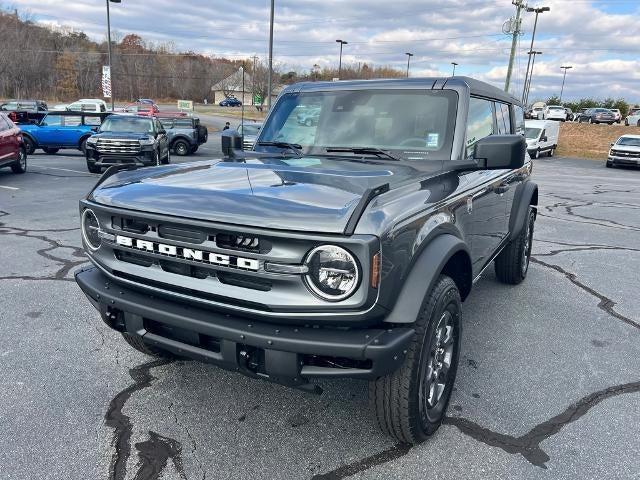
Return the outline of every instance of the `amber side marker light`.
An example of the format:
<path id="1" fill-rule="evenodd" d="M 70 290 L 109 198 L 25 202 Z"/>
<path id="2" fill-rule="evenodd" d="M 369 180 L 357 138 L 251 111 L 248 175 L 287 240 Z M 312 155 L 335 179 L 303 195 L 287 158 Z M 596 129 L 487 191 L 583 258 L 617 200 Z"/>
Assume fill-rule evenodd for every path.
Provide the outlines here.
<path id="1" fill-rule="evenodd" d="M 380 277 L 381 255 L 379 251 L 372 257 L 371 278 L 371 287 L 377 289 L 379 285 Z"/>

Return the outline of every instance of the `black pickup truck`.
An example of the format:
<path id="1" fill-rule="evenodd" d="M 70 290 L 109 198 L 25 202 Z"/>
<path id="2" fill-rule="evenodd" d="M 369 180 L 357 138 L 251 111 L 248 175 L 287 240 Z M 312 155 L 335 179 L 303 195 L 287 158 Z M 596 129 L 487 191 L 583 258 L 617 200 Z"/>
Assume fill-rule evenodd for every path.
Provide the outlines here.
<path id="1" fill-rule="evenodd" d="M 126 171 L 110 169 L 80 204 L 83 244 L 93 265 L 76 273 L 76 281 L 109 327 L 121 333 L 131 346 L 150 355 L 190 357 L 254 377 L 314 392 L 322 391 L 314 380 L 331 377 L 368 379 L 371 409 L 381 429 L 403 442 L 419 443 L 435 432 L 443 419 L 454 383 L 461 345 L 463 303 L 485 268 L 493 264 L 499 281 L 518 285 L 527 276 L 539 190 L 531 179 L 532 163 L 525 150 L 523 105 L 499 89 L 467 77 L 437 78 L 302 83 L 286 87 L 268 116 L 252 151 L 241 152 L 241 139 L 231 130 L 224 138 L 225 159 Z M 318 110 L 317 122 L 299 124 L 296 117 L 304 109 Z"/>

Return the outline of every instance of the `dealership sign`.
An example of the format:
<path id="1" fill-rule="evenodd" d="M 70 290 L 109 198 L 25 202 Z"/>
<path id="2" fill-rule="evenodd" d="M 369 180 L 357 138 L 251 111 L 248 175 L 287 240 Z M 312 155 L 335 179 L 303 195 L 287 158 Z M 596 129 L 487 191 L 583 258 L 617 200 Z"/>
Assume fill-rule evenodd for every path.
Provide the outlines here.
<path id="1" fill-rule="evenodd" d="M 193 101 L 187 100 L 178 100 L 177 102 L 177 106 L 179 110 L 193 110 Z"/>
<path id="2" fill-rule="evenodd" d="M 103 66 L 102 71 L 102 85 L 103 97 L 107 98 L 111 98 L 112 95 L 111 90 L 111 77 L 110 66 Z"/>

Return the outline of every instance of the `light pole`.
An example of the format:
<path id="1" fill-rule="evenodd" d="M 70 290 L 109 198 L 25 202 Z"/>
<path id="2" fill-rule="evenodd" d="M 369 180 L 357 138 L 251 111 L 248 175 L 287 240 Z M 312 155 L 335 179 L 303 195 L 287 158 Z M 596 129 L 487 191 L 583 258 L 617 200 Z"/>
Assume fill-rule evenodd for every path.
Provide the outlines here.
<path id="1" fill-rule="evenodd" d="M 457 67 L 458 63 L 454 62 L 451 62 L 451 63 L 453 66 L 452 78 L 454 76 L 455 76 L 456 65 Z"/>
<path id="2" fill-rule="evenodd" d="M 270 26 L 269 49 L 269 57 L 268 64 L 269 62 L 268 70 L 269 68 L 268 76 L 267 103 L 268 111 L 270 111 L 272 98 L 272 83 L 273 61 L 273 41 L 274 19 L 274 0 L 271 0 L 270 17 Z"/>
<path id="3" fill-rule="evenodd" d="M 523 102 L 526 106 L 528 103 L 529 95 L 530 91 L 532 78 L 534 69 L 535 61 L 537 55 L 542 55 L 543 52 L 539 51 L 529 51 L 528 53 L 531 57 L 532 55 L 531 70 L 529 76 L 528 84 L 526 86 L 526 95 L 524 95 Z"/>
<path id="4" fill-rule="evenodd" d="M 341 44 L 340 45 L 339 64 L 338 75 L 338 79 L 340 79 L 341 75 L 341 61 L 342 57 L 343 45 L 348 44 L 348 42 L 340 39 L 337 39 L 336 42 Z"/>
<path id="5" fill-rule="evenodd" d="M 532 54 L 536 31 L 537 28 L 538 16 L 541 13 L 550 11 L 550 7 L 539 7 L 535 8 L 529 7 L 525 10 L 528 12 L 535 12 L 535 16 L 534 27 L 532 33 L 531 43 L 530 47 L 529 56 L 526 73 L 522 98 L 524 103 L 525 97 L 525 92 L 528 98 L 527 82 L 530 85 L 530 78 L 528 81 L 529 74 L 531 64 L 532 58 L 531 56 Z"/>
<path id="6" fill-rule="evenodd" d="M 314 64 L 313 67 L 314 81 L 317 81 L 318 77 L 318 72 L 320 68 L 321 67 L 317 64 Z"/>
<path id="7" fill-rule="evenodd" d="M 566 78 L 567 70 L 573 68 L 573 66 L 561 66 L 561 70 L 562 68 L 564 71 L 562 86 L 560 96 L 560 104 L 562 104 L 562 99 L 565 82 Z"/>
<path id="8" fill-rule="evenodd" d="M 110 79 L 111 87 L 111 108 L 112 112 L 115 110 L 114 105 L 114 98 L 113 77 L 111 69 L 112 53 L 111 43 L 110 20 L 110 9 L 109 2 L 117 3 L 121 3 L 121 0 L 106 0 L 107 18 L 108 42 L 108 62 Z"/>
<path id="9" fill-rule="evenodd" d="M 407 66 L 406 77 L 408 78 L 409 76 L 410 60 L 413 55 L 414 57 L 414 54 L 412 53 L 406 52 L 408 53 L 404 53 L 407 55 Z"/>

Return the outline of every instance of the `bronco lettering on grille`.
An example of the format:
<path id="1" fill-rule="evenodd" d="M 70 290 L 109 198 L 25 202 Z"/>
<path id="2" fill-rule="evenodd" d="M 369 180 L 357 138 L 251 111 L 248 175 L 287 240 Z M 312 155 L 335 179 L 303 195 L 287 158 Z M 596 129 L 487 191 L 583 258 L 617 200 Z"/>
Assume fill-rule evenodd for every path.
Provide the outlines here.
<path id="1" fill-rule="evenodd" d="M 181 247 L 128 237 L 117 234 L 115 240 L 118 245 L 144 251 L 190 260 L 217 265 L 255 271 L 259 271 L 259 260 L 233 256 Z"/>

